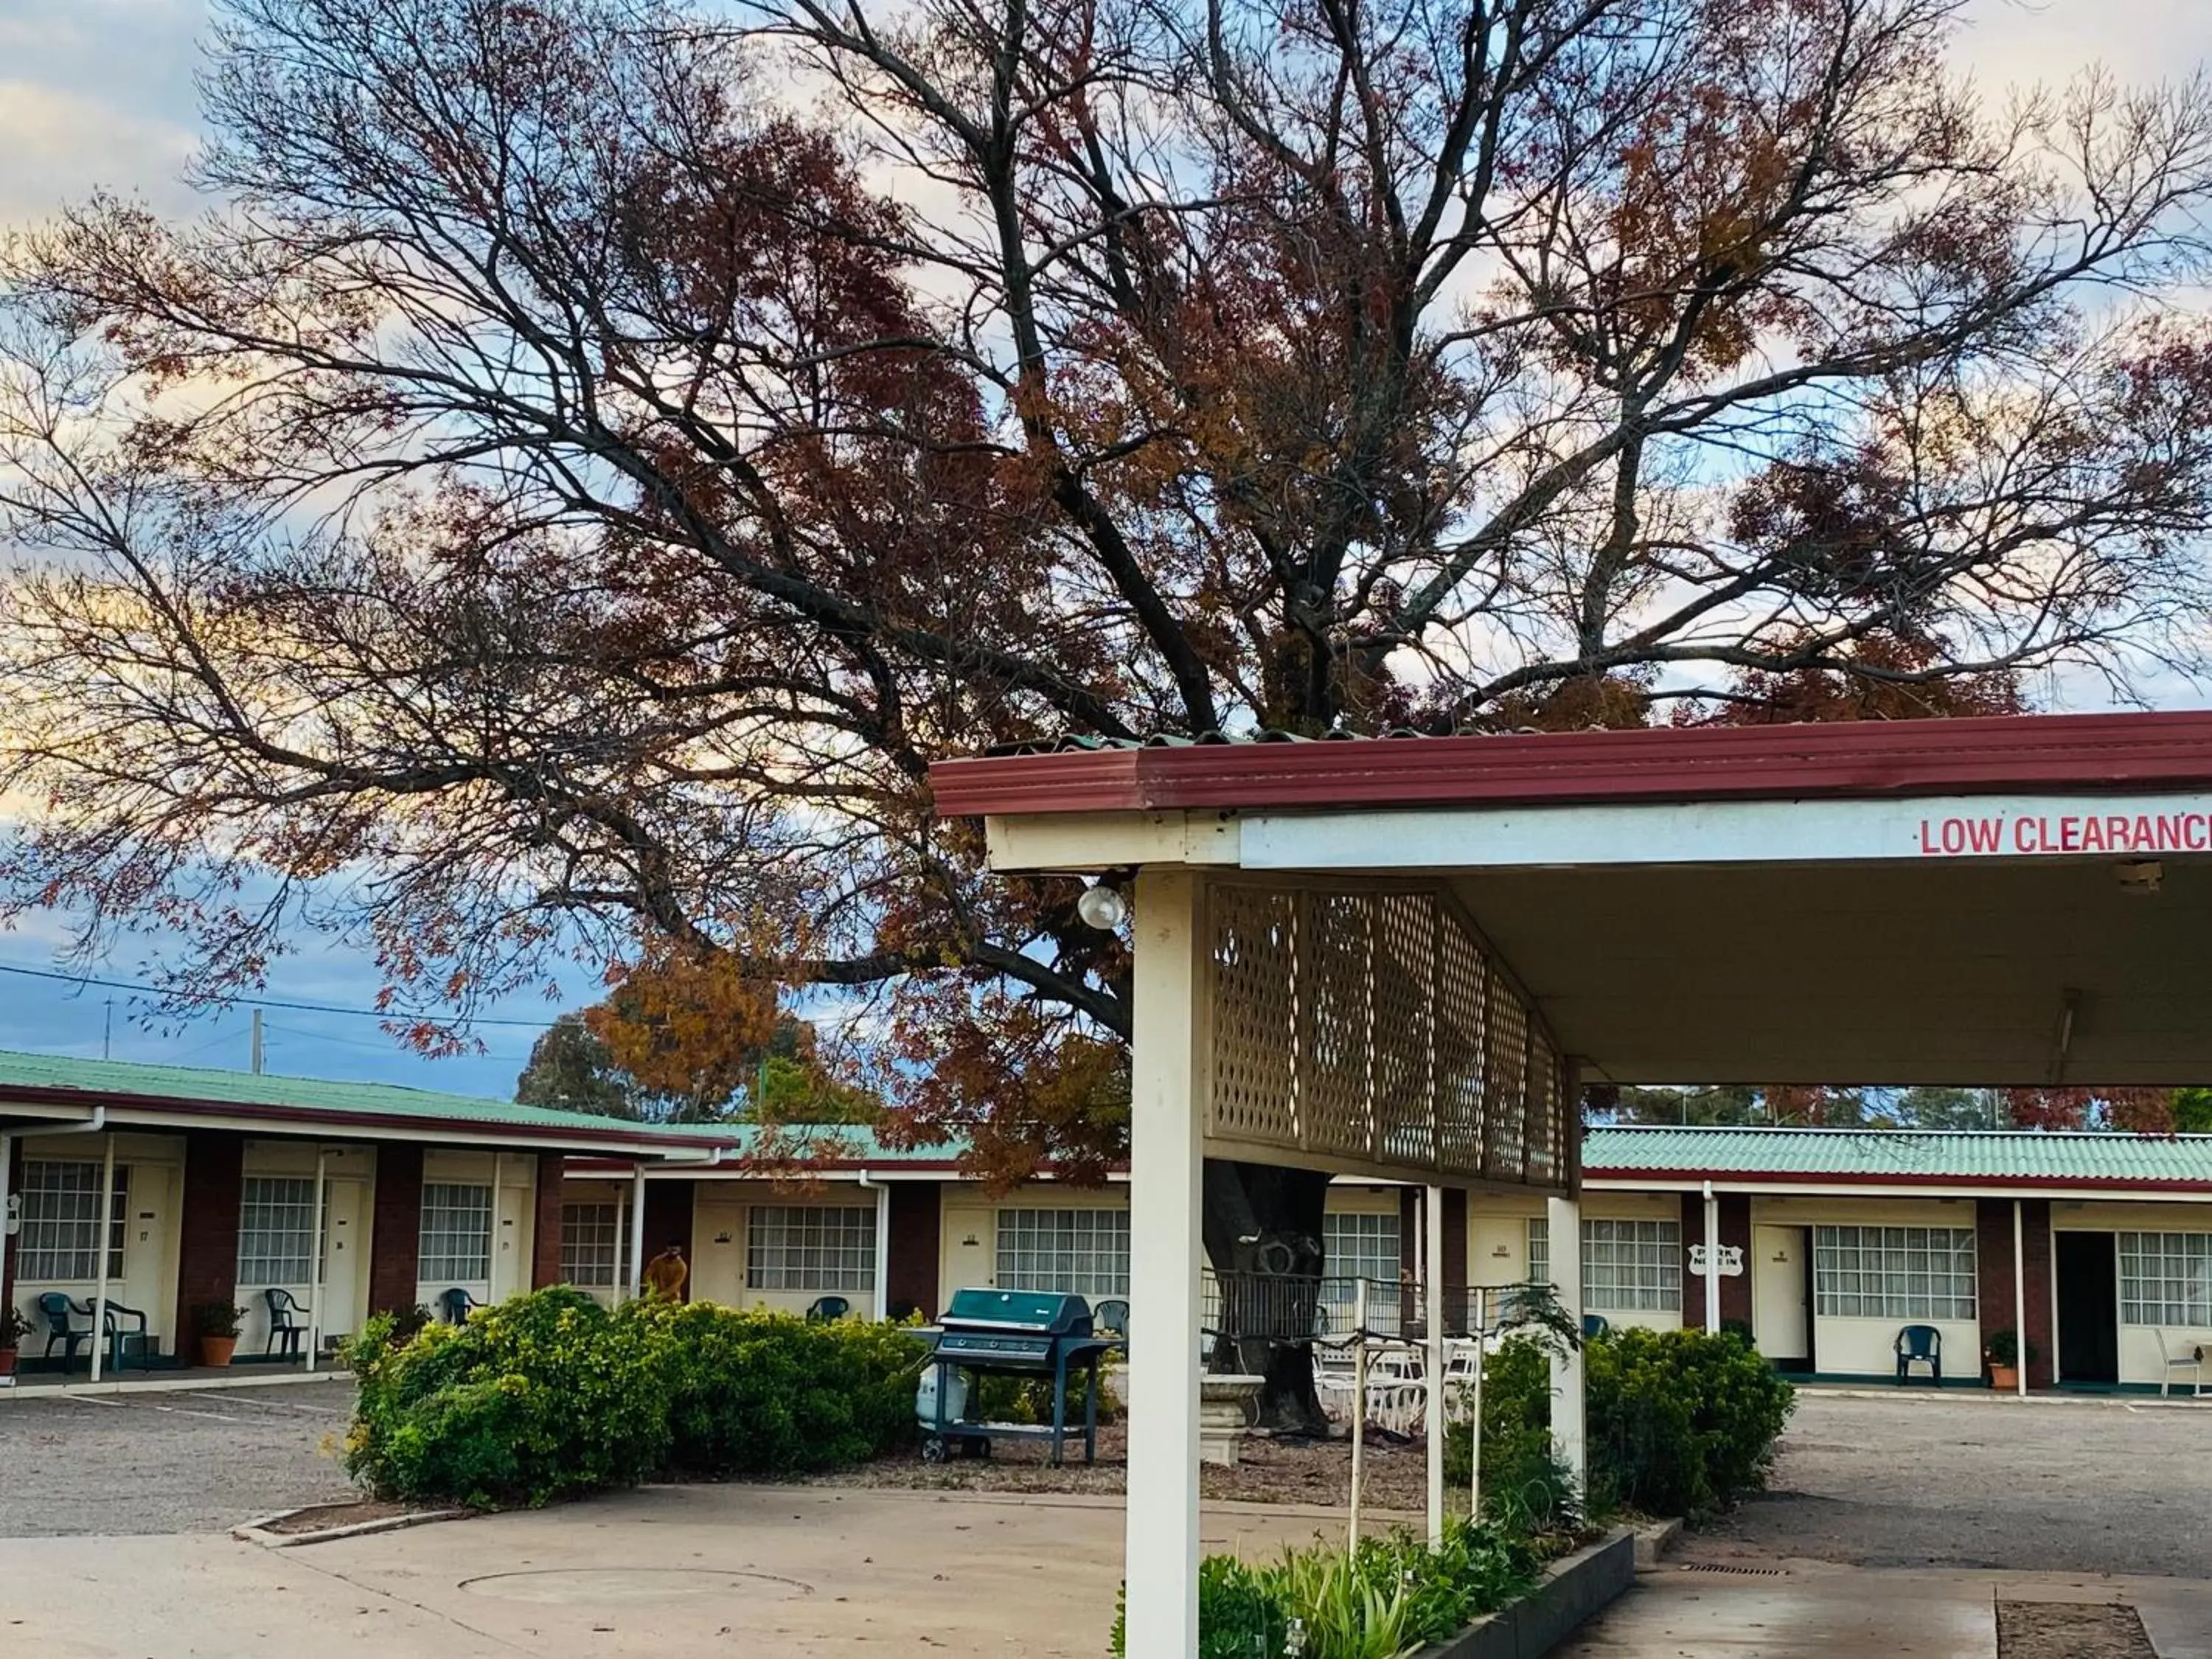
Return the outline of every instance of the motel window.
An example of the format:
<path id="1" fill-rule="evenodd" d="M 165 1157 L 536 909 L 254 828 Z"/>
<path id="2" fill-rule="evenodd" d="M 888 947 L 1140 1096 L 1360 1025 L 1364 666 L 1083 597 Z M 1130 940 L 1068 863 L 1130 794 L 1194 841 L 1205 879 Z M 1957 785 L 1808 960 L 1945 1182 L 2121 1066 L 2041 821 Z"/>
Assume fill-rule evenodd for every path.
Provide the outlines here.
<path id="1" fill-rule="evenodd" d="M 2128 1325 L 2195 1329 L 2212 1328 L 2212 1232 L 2124 1232 L 2118 1236 L 2122 1322 Z"/>
<path id="2" fill-rule="evenodd" d="M 1814 1229 L 1815 1310 L 1820 1316 L 1971 1321 L 1976 1318 L 1976 1237 L 1972 1228 L 1817 1225 Z"/>
<path id="3" fill-rule="evenodd" d="M 21 1225 L 15 1246 L 15 1270 L 21 1281 L 94 1283 L 100 1278 L 100 1161 L 31 1159 L 22 1164 Z M 107 1241 L 107 1276 L 121 1278 L 128 1207 L 128 1170 L 119 1164 L 115 1170 Z"/>
<path id="4" fill-rule="evenodd" d="M 304 1285 L 313 1278 L 313 1181 L 305 1178 L 247 1177 L 242 1182 L 236 1282 L 248 1285 Z"/>
<path id="5" fill-rule="evenodd" d="M 612 1288 L 627 1283 L 628 1245 L 621 1206 L 615 1202 L 564 1203 L 562 1207 L 560 1268 L 562 1282 L 577 1286 Z"/>
<path id="6" fill-rule="evenodd" d="M 1129 1288 L 1130 1233 L 1127 1210 L 1056 1209 L 1002 1209 L 997 1213 L 996 1283 L 999 1288 L 1075 1293 L 1091 1298 L 1127 1296 Z"/>
<path id="7" fill-rule="evenodd" d="M 755 1206 L 749 1210 L 747 1285 L 757 1290 L 811 1291 L 870 1291 L 874 1286 L 877 1212 L 873 1206 Z"/>
<path id="8" fill-rule="evenodd" d="M 489 1281 L 492 1197 L 489 1185 L 477 1183 L 427 1182 L 422 1186 L 418 1240 L 420 1279 L 465 1284 Z"/>
<path id="9" fill-rule="evenodd" d="M 1586 1310 L 1614 1312 L 1679 1311 L 1682 1303 L 1680 1224 L 1669 1220 L 1627 1220 L 1586 1217 L 1582 1223 L 1582 1306 Z M 1538 1284 L 1552 1282 L 1547 1220 L 1532 1217 L 1527 1223 L 1528 1280 Z"/>
<path id="10" fill-rule="evenodd" d="M 1368 1327 L 1372 1330 L 1396 1329 L 1401 1297 L 1395 1289 L 1387 1294 L 1378 1294 L 1378 1286 L 1398 1286 L 1402 1272 L 1400 1215 L 1393 1212 L 1327 1212 L 1324 1216 L 1324 1279 L 1322 1288 L 1324 1334 L 1340 1334 L 1352 1328 L 1358 1307 L 1357 1287 L 1358 1280 L 1369 1280 Z"/>

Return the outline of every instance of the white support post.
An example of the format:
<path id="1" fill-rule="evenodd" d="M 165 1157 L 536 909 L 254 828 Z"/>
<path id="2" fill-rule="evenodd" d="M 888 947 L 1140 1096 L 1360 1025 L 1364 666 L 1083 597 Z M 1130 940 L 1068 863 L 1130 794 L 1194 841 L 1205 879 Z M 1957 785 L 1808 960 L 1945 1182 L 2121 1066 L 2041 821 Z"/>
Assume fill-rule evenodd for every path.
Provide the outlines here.
<path id="1" fill-rule="evenodd" d="M 1480 1520 L 1481 1477 L 1482 1387 L 1485 1357 L 1484 1341 L 1487 1323 L 1486 1317 L 1487 1292 L 1470 1285 L 1470 1328 L 1474 1346 L 1473 1366 L 1468 1394 L 1471 1445 L 1468 1519 Z M 1473 1233 L 1473 1218 L 1469 1217 L 1469 1235 Z"/>
<path id="2" fill-rule="evenodd" d="M 1704 1185 L 1705 1302 L 1705 1327 L 1708 1334 L 1717 1334 L 1721 1328 L 1720 1313 L 1721 1262 L 1719 1233 L 1719 1204 L 1710 1180 Z"/>
<path id="3" fill-rule="evenodd" d="M 1431 1184 L 1424 1197 L 1425 1278 L 1424 1281 L 1427 1382 L 1425 1404 L 1427 1528 L 1431 1546 L 1441 1544 L 1444 1528 L 1445 1358 L 1443 1280 L 1443 1188 Z"/>
<path id="4" fill-rule="evenodd" d="M 313 1193 L 313 1229 L 311 1237 L 311 1276 L 305 1369 L 310 1375 L 315 1371 L 321 1333 L 321 1323 L 326 1265 L 324 1245 L 326 1210 L 327 1149 L 318 1146 Z"/>
<path id="5" fill-rule="evenodd" d="M 1194 1659 L 1199 1650 L 1197 1570 L 1200 1553 L 1198 1342 L 1200 1322 L 1202 1134 L 1208 1063 L 1201 884 L 1186 869 L 1145 869 L 1138 876 L 1135 897 L 1130 1200 L 1131 1240 L 1129 1394 L 1125 1562 L 1127 1651 L 1133 1659 Z"/>
<path id="6" fill-rule="evenodd" d="M 879 1323 L 889 1319 L 888 1279 L 890 1260 L 890 1188 L 885 1182 L 872 1182 L 875 1193 L 875 1225 L 873 1319 Z"/>
<path id="7" fill-rule="evenodd" d="M 627 1292 L 629 1299 L 637 1299 L 642 1293 L 643 1249 L 645 1239 L 645 1167 L 641 1161 L 635 1166 L 631 1188 L 629 1225 L 630 1256 Z"/>
<path id="8" fill-rule="evenodd" d="M 502 1300 L 500 1280 L 501 1255 L 508 1253 L 503 1237 L 503 1153 L 495 1150 L 492 1164 L 490 1221 L 490 1243 L 487 1267 L 487 1299 L 495 1304 Z"/>
<path id="9" fill-rule="evenodd" d="M 106 1304 L 109 1289 L 109 1267 L 113 1213 L 114 1134 L 110 1131 L 103 1135 L 104 1147 L 100 1223 L 97 1237 L 97 1272 L 95 1293 L 93 1303 L 92 1356 L 89 1370 L 90 1380 L 97 1383 L 103 1375 L 103 1363 L 106 1345 Z"/>
<path id="10" fill-rule="evenodd" d="M 10 1181 L 13 1141 L 10 1133 L 0 1131 L 0 1287 L 10 1285 L 7 1267 L 13 1251 L 14 1235 L 9 1224 Z M 0 1388 L 14 1387 L 15 1377 L 12 1372 L 0 1380 Z M 0 1304 L 0 1312 L 12 1304 Z"/>
<path id="11" fill-rule="evenodd" d="M 2016 1394 L 2024 1399 L 2028 1391 L 2028 1352 L 2025 1316 L 2024 1230 L 2022 1200 L 2014 1199 L 2013 1251 L 2014 1261 L 2014 1334 L 2016 1346 Z"/>
<path id="12" fill-rule="evenodd" d="M 1363 1276 L 1354 1280 L 1354 1348 L 1351 1466 L 1347 1528 L 1347 1548 L 1356 1548 L 1358 1541 L 1364 1465 L 1364 1431 L 1367 1407 L 1368 1352 L 1367 1328 L 1367 1280 Z"/>
<path id="13" fill-rule="evenodd" d="M 1577 1493 L 1586 1493 L 1588 1474 L 1585 1425 L 1584 1370 L 1579 1342 L 1583 1309 L 1579 1199 L 1571 1196 L 1547 1200 L 1547 1222 L 1552 1277 L 1559 1298 L 1577 1330 L 1577 1344 L 1554 1354 L 1552 1361 L 1553 1406 L 1553 1437 L 1557 1452 L 1567 1466 Z"/>

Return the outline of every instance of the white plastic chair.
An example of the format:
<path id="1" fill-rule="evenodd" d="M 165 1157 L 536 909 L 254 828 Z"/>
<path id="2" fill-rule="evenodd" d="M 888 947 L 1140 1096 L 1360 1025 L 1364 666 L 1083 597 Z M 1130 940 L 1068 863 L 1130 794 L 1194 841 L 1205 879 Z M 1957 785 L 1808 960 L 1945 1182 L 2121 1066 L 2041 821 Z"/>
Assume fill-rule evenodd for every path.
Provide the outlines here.
<path id="1" fill-rule="evenodd" d="M 2192 1342 L 2178 1353 L 2169 1346 L 2163 1328 L 2153 1328 L 2162 1360 L 2161 1397 L 2167 1397 L 2171 1382 L 2178 1373 L 2186 1373 L 2192 1385 L 2192 1397 L 2201 1397 L 2203 1391 L 2203 1369 L 2204 1359 L 2203 1346 Z"/>

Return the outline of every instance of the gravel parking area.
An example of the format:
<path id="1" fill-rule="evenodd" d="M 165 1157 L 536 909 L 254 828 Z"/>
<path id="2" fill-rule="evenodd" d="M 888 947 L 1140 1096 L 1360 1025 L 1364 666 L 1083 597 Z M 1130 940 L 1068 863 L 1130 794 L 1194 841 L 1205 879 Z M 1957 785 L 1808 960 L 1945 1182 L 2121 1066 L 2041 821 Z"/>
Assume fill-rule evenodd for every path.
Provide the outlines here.
<path id="1" fill-rule="evenodd" d="M 2169 1405 L 2081 1398 L 2021 1401 L 1964 1394 L 1904 1395 L 1894 1401 L 1806 1392 L 1783 1440 L 1771 1491 L 1685 1540 L 1685 1559 L 1719 1562 L 1789 1556 L 1877 1567 L 1952 1567 L 2188 1577 L 2204 1576 L 2212 1548 L 2212 1402 Z"/>
<path id="2" fill-rule="evenodd" d="M 245 1520 L 284 1508 L 352 1495 L 337 1459 L 319 1448 L 342 1434 L 349 1413 L 350 1384 L 332 1382 L 222 1390 L 9 1400 L 0 1403 L 0 1538 L 222 1531 Z"/>

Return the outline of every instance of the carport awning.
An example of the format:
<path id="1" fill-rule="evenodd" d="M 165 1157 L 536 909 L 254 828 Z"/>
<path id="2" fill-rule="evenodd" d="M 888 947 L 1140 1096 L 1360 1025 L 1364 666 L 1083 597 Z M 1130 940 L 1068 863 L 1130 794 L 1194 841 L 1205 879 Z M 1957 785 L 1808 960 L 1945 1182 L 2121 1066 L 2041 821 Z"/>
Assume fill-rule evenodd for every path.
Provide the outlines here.
<path id="1" fill-rule="evenodd" d="M 998 868 L 1098 872 L 1157 864 L 1448 882 L 1586 1077 L 1641 1083 L 2170 1085 L 2212 1081 L 2212 715 L 2190 714 L 1249 745 L 1019 756 L 943 763 L 935 772 L 941 811 L 986 814 Z"/>

